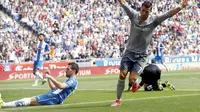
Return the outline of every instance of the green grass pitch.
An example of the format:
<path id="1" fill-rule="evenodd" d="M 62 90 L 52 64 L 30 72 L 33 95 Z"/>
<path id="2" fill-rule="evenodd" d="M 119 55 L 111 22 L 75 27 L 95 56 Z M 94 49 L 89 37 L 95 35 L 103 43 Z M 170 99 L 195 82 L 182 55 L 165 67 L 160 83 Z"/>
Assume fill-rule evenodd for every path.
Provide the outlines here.
<path id="1" fill-rule="evenodd" d="M 0 109 L 0 112 L 200 112 L 200 71 L 196 71 L 183 71 L 167 72 L 163 73 L 162 77 L 162 81 L 168 80 L 176 86 L 177 91 L 172 91 L 166 88 L 165 91 L 157 92 L 144 92 L 142 89 L 135 93 L 129 92 L 124 92 L 123 97 L 123 104 L 119 107 L 110 107 L 110 105 L 116 98 L 116 90 L 115 92 L 118 76 L 116 75 L 82 76 L 78 77 L 79 83 L 78 88 L 72 96 L 65 100 L 64 105 L 50 106 L 36 106 L 28 107 L 8 108 Z M 32 87 L 33 80 L 17 80 L 13 81 L 0 81 L 0 93 L 2 93 L 2 97 L 5 102 L 20 99 L 25 97 L 29 97 L 34 96 L 48 92 L 50 90 L 47 83 L 43 86 Z M 64 81 L 64 78 L 59 78 L 58 81 Z"/>

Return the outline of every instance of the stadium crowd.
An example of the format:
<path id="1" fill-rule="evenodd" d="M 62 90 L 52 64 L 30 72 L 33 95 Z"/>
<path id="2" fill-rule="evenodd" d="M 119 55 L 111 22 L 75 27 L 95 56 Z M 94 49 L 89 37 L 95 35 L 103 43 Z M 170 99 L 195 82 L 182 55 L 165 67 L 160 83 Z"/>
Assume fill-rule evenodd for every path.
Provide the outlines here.
<path id="1" fill-rule="evenodd" d="M 99 58 L 119 58 L 123 53 L 128 36 L 130 27 L 130 22 L 126 14 L 116 1 L 118 0 L 78 0 L 74 1 L 68 0 L 59 0 L 59 2 L 55 0 L 1 0 L 0 3 L 9 11 L 13 17 L 10 20 L 5 13 L 1 13 L 0 22 L 0 58 L 1 62 L 25 62 L 32 61 L 36 50 L 37 36 L 32 31 L 40 32 L 44 32 L 46 35 L 45 41 L 49 43 L 51 47 L 51 52 L 48 59 L 57 61 L 61 60 L 72 59 Z M 160 38 L 163 42 L 165 46 L 164 54 L 165 56 L 178 55 L 193 55 L 200 54 L 200 0 L 189 0 L 189 7 L 174 17 L 167 20 L 156 29 L 150 50 L 151 52 L 155 47 L 157 38 Z M 171 0 L 161 0 L 159 1 L 154 1 L 153 10 L 152 14 L 162 14 L 165 12 L 178 6 L 179 1 Z M 135 9 L 139 11 L 143 0 L 131 0 L 127 2 Z M 29 27 L 26 30 L 19 22 L 23 23 Z"/>

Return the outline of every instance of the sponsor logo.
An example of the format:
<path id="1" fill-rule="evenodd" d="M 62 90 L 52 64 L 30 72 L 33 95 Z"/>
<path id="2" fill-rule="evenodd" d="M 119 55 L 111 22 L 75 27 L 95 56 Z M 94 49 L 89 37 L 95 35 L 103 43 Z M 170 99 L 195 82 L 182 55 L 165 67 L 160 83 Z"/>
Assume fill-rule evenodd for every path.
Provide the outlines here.
<path id="1" fill-rule="evenodd" d="M 22 71 L 22 66 L 21 65 L 17 65 L 15 68 L 15 71 Z"/>
<path id="2" fill-rule="evenodd" d="M 11 71 L 10 66 L 9 64 L 5 64 L 4 67 L 4 71 Z"/>
<path id="3" fill-rule="evenodd" d="M 66 66 L 59 66 L 55 64 L 49 64 L 48 67 L 49 65 L 49 69 L 63 69 L 68 67 Z"/>
<path id="4" fill-rule="evenodd" d="M 195 62 L 200 62 L 200 56 L 181 56 L 179 57 L 164 57 L 165 63 L 182 63 Z"/>
<path id="5" fill-rule="evenodd" d="M 78 74 L 76 75 L 79 76 L 85 76 L 92 75 L 91 70 L 89 69 L 85 70 L 80 70 Z M 58 73 L 59 74 L 58 77 L 60 77 L 65 76 L 66 72 L 65 74 L 65 70 L 63 70 Z"/>
<path id="6" fill-rule="evenodd" d="M 71 80 L 67 82 L 69 86 L 72 86 L 73 82 L 72 80 Z"/>
<path id="7" fill-rule="evenodd" d="M 80 70 L 78 74 L 78 76 L 85 76 L 92 75 L 91 70 L 92 69 L 89 69 L 85 70 Z"/>
<path id="8" fill-rule="evenodd" d="M 152 30 L 149 28 L 145 28 L 147 27 L 143 28 L 139 27 L 135 25 L 132 26 L 137 30 L 148 31 Z"/>
<path id="9" fill-rule="evenodd" d="M 58 74 L 58 78 L 59 77 L 65 76 L 65 70 L 61 70 Z"/>
<path id="10" fill-rule="evenodd" d="M 33 70 L 33 68 L 29 67 L 25 68 L 22 69 L 24 70 Z"/>
<path id="11" fill-rule="evenodd" d="M 22 71 L 33 70 L 33 67 L 30 67 L 33 65 L 28 64 L 30 65 L 17 65 L 14 70 L 15 71 Z M 49 65 L 42 67 L 45 69 L 64 69 L 68 67 L 66 66 L 59 66 L 55 64 L 47 64 Z"/>
<path id="12" fill-rule="evenodd" d="M 122 60 L 115 60 L 111 61 L 107 60 L 104 60 L 104 66 L 119 66 L 121 61 Z"/>
<path id="13" fill-rule="evenodd" d="M 29 70 L 33 70 L 33 68 L 28 66 L 26 68 L 22 65 L 18 65 L 15 67 L 15 71 L 21 71 L 25 70 L 25 71 Z"/>
<path id="14" fill-rule="evenodd" d="M 164 58 L 166 63 L 180 63 L 187 62 L 191 62 L 191 59 L 187 57 L 178 57 L 174 58 L 168 57 L 166 57 Z"/>
<path id="15" fill-rule="evenodd" d="M 80 68 L 80 69 L 79 73 L 76 75 L 81 76 L 99 75 L 101 74 L 118 74 L 120 73 L 119 66 L 115 66 L 111 67 L 98 67 Z M 1 80 L 8 80 L 25 79 L 30 79 L 34 78 L 34 76 L 31 71 L 26 72 L 22 72 L 23 71 L 21 70 L 25 70 L 25 68 L 23 68 L 23 65 L 18 65 L 20 66 L 16 66 L 16 70 L 21 71 L 21 72 L 1 72 L 0 79 Z M 168 64 L 168 62 L 166 65 L 170 71 L 177 70 L 191 70 L 200 69 L 199 65 L 198 67 L 198 62 L 194 63 L 172 63 Z M 65 69 L 55 69 L 51 71 L 53 77 L 59 77 L 64 76 L 65 78 Z M 166 69 L 163 65 L 159 64 L 158 65 L 162 70 L 166 70 Z M 31 69 L 31 67 L 27 67 L 26 69 Z M 42 73 L 44 73 L 43 71 Z"/>
<path id="16" fill-rule="evenodd" d="M 8 79 L 6 80 L 10 80 L 21 79 L 30 79 L 34 78 L 34 75 L 31 73 L 17 73 L 15 72 L 10 74 Z"/>
<path id="17" fill-rule="evenodd" d="M 119 68 L 107 68 L 105 72 L 105 74 L 119 74 L 120 72 Z"/>

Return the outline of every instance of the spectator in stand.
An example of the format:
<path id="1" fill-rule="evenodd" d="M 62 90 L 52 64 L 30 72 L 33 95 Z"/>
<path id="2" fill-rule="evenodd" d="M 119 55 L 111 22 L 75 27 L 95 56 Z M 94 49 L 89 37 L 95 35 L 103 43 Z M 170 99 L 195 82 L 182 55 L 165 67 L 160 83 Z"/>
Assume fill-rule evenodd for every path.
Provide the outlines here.
<path id="1" fill-rule="evenodd" d="M 50 60 L 54 60 L 58 61 L 61 60 L 93 58 L 116 58 L 121 57 L 125 48 L 124 44 L 130 29 L 130 22 L 124 11 L 119 7 L 116 0 L 80 0 L 72 1 L 68 0 L 64 2 L 57 2 L 54 0 L 1 0 L 0 3 L 1 4 L 10 11 L 13 17 L 8 20 L 4 18 L 10 18 L 1 12 L 0 23 L 0 38 L 5 42 L 11 43 L 8 45 L 3 44 L 2 50 L 2 54 L 0 54 L 0 60 L 3 56 L 2 62 L 8 62 L 8 52 L 14 49 L 15 54 L 17 62 L 32 61 L 31 51 L 36 49 L 33 47 L 36 36 L 32 33 L 35 31 L 48 33 L 46 40 L 50 43 L 54 43 L 55 54 L 51 56 Z M 199 54 L 200 48 L 200 37 L 200 0 L 189 0 L 189 7 L 172 18 L 167 20 L 162 25 L 158 26 L 154 35 L 155 41 L 159 36 L 165 45 L 164 56 L 179 55 L 195 55 Z M 178 2 L 173 0 L 162 0 L 158 2 L 153 2 L 154 7 L 152 13 L 157 14 L 161 14 L 167 10 L 177 7 Z M 139 10 L 143 0 L 127 0 L 131 7 Z M 18 24 L 21 21 L 25 26 L 29 26 L 28 29 Z M 153 46 L 151 46 L 150 52 L 153 48 Z"/>

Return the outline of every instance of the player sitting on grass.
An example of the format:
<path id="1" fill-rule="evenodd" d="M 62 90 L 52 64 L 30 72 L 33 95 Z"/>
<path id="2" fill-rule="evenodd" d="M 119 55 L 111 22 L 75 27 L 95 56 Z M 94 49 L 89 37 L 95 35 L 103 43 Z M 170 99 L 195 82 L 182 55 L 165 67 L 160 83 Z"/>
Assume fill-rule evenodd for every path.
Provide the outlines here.
<path id="1" fill-rule="evenodd" d="M 152 64 L 147 65 L 144 69 L 142 74 L 141 75 L 142 80 L 141 81 L 138 87 L 138 89 L 143 86 L 144 86 L 144 90 L 146 91 L 150 91 L 154 90 L 161 91 L 163 90 L 163 88 L 167 87 L 171 89 L 171 90 L 175 90 L 175 87 L 167 81 L 166 80 L 163 84 L 161 81 L 161 71 L 159 67 L 155 64 L 156 62 L 155 58 L 154 60 L 153 58 L 151 62 Z M 130 90 L 132 86 L 130 82 L 129 85 L 128 91 Z"/>
<path id="2" fill-rule="evenodd" d="M 23 99 L 10 102 L 3 102 L 3 100 L 1 98 L 1 93 L 0 96 L 0 108 L 12 107 L 27 106 L 31 106 L 48 105 L 53 105 L 62 104 L 65 99 L 71 95 L 76 88 L 78 83 L 76 77 L 77 72 L 78 74 L 79 68 L 78 64 L 74 63 L 69 63 L 68 69 L 67 67 L 66 70 L 66 76 L 68 79 L 63 83 L 59 82 L 54 78 L 51 76 L 49 71 L 47 69 L 45 77 L 49 80 L 48 81 L 49 85 L 52 91 L 46 94 L 43 94 L 35 97 L 27 98 L 23 98 Z"/>

